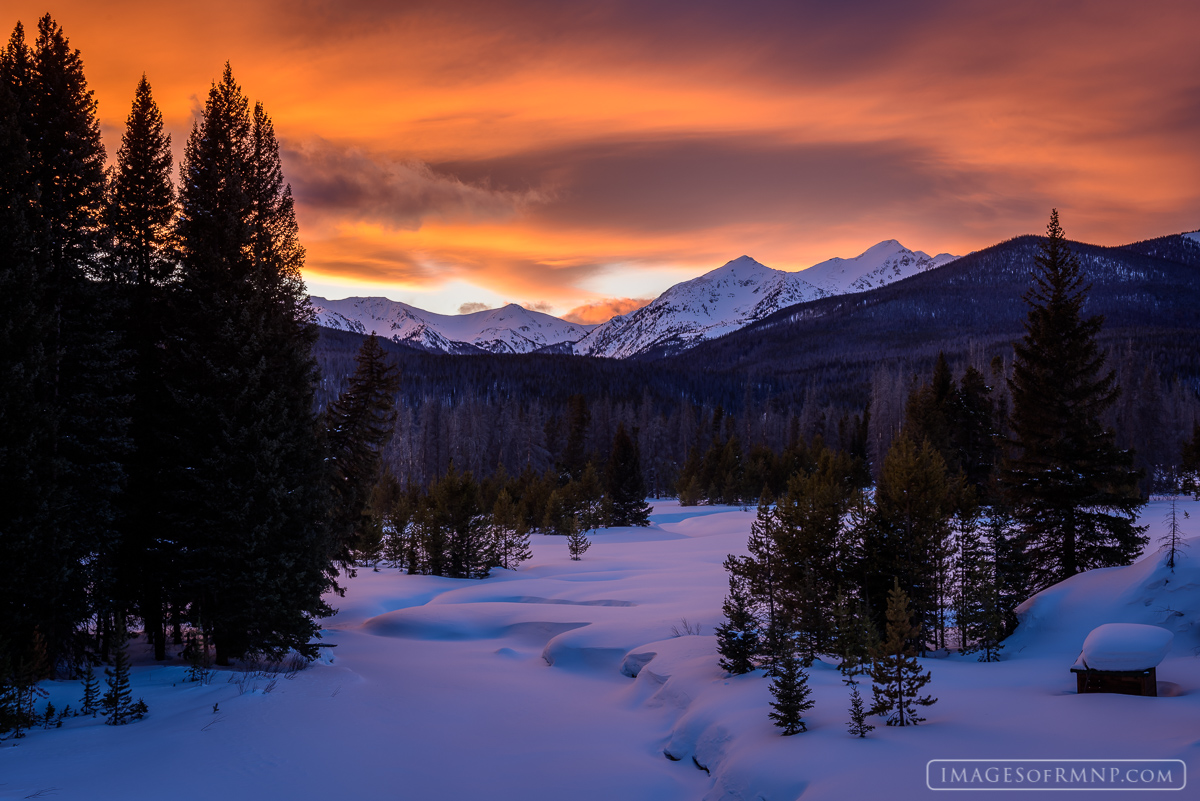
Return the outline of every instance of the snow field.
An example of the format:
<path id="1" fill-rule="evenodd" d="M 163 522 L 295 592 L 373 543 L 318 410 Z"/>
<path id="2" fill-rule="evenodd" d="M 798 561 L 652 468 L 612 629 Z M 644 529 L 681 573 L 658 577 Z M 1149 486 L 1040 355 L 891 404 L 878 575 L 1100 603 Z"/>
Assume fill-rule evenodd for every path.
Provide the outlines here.
<path id="1" fill-rule="evenodd" d="M 925 763 L 933 758 L 1179 758 L 1195 771 L 1200 761 L 1200 541 L 1194 539 L 1172 575 L 1155 551 L 1133 566 L 1085 573 L 1033 597 L 1021 610 L 1025 620 L 996 663 L 980 664 L 971 656 L 921 660 L 934 676 L 927 689 L 940 699 L 917 728 L 878 728 L 864 741 L 847 735 L 849 693 L 832 663 L 815 663 L 809 672 L 816 706 L 806 718 L 810 732 L 783 738 L 767 718 L 770 682 L 758 672 L 731 678 L 718 669 L 714 633 L 727 585 L 722 563 L 727 553 L 743 553 L 753 513 L 726 507 L 681 508 L 667 501 L 655 505 L 651 528 L 596 531 L 582 562 L 569 561 L 564 538 L 534 536 L 534 558 L 519 569 L 474 582 L 360 569 L 325 628 L 326 658 L 291 678 L 220 670 L 210 685 L 187 684 L 182 664 L 156 665 L 139 652 L 133 690 L 151 706 L 146 721 L 110 728 L 95 718 L 70 718 L 61 730 L 34 730 L 24 740 L 0 742 L 0 800 L 40 796 L 67 799 L 575 799 L 825 799 L 926 798 Z M 1114 622 L 1160 625 L 1174 633 L 1174 646 L 1158 670 L 1160 698 L 1076 694 L 1070 668 L 1092 628 Z M 80 682 L 46 682 L 54 706 L 78 705 Z M 1161 533 L 1165 502 L 1155 500 L 1142 515 L 1155 541 Z M 1188 501 L 1185 536 L 1200 535 L 1200 504 Z M 684 619 L 699 635 L 672 636 Z"/>

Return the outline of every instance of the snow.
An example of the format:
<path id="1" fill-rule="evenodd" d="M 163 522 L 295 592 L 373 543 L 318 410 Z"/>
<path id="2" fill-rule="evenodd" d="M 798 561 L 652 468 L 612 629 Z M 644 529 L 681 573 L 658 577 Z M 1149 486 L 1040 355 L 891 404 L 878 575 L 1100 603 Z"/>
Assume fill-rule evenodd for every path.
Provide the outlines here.
<path id="1" fill-rule="evenodd" d="M 1081 661 L 1088 669 L 1106 671 L 1126 671 L 1147 670 L 1160 664 L 1170 650 L 1174 637 L 1172 633 L 1161 627 L 1132 623 L 1108 623 L 1097 627 L 1090 632 L 1084 641 L 1081 653 Z"/>
<path id="2" fill-rule="evenodd" d="M 1200 244 L 1200 231 L 1196 231 L 1198 232 L 1189 233 L 1182 235 Z"/>
<path id="3" fill-rule="evenodd" d="M 846 259 L 836 257 L 802 271 L 798 274 L 810 283 L 832 294 L 842 294 L 867 291 L 949 263 L 959 257 L 945 253 L 932 257 L 922 251 L 911 251 L 893 239 L 878 243 L 854 258 Z"/>
<path id="4" fill-rule="evenodd" d="M 770 268 L 747 256 L 742 256 L 697 278 L 674 285 L 648 305 L 602 324 L 575 345 L 576 354 L 622 358 L 638 354 L 663 343 L 672 342 L 688 345 L 729 333 L 787 306 L 821 297 L 828 294 L 791 273 Z"/>
<path id="5" fill-rule="evenodd" d="M 852 259 L 835 258 L 796 273 L 770 268 L 745 255 L 697 278 L 674 285 L 648 305 L 598 326 L 573 347 L 576 354 L 620 358 L 636 355 L 661 345 L 685 347 L 735 331 L 785 307 L 827 296 L 870 290 L 948 263 L 958 257 L 947 254 L 931 257 L 920 251 L 910 251 L 895 240 L 885 240 Z"/>
<path id="6" fill-rule="evenodd" d="M 549 345 L 574 342 L 586 335 L 594 326 L 571 323 L 544 313 L 529 310 L 513 303 L 500 308 L 459 315 L 443 315 L 422 310 L 404 303 L 376 297 L 356 297 L 334 300 L 311 296 L 319 325 L 364 334 L 374 333 L 388 339 L 446 353 L 473 352 L 472 347 L 495 353 L 527 353 Z"/>
<path id="7" fill-rule="evenodd" d="M 41 796 L 68 799 L 386 799 L 695 801 L 926 798 L 924 763 L 933 758 L 1182 758 L 1194 772 L 1200 765 L 1200 538 L 1180 554 L 1173 574 L 1155 548 L 1133 566 L 1088 572 L 1038 594 L 1021 608 L 1023 623 L 995 663 L 978 663 L 972 655 L 920 660 L 934 677 L 926 689 L 939 698 L 916 729 L 879 727 L 863 741 L 846 734 L 849 694 L 832 662 L 817 662 L 809 672 L 815 702 L 806 733 L 783 738 L 767 718 L 770 682 L 758 672 L 732 678 L 719 669 L 713 634 L 727 587 L 722 561 L 727 553 L 742 553 L 754 514 L 729 507 L 680 507 L 674 502 L 658 502 L 649 528 L 592 532 L 593 546 L 578 563 L 570 560 L 563 537 L 534 537 L 534 559 L 481 581 L 403 575 L 393 569 L 360 570 L 324 627 L 325 659 L 292 677 L 265 677 L 224 668 L 208 686 L 186 683 L 180 662 L 155 666 L 143 649 L 137 653 L 134 696 L 146 698 L 151 714 L 143 721 L 113 729 L 92 718 L 70 718 L 63 728 L 0 743 L 0 800 Z M 1159 626 L 1174 634 L 1174 647 L 1158 667 L 1159 698 L 1077 693 L 1069 668 L 1089 632 L 1107 622 Z M 44 683 L 55 706 L 79 703 L 80 681 Z M 1185 536 L 1197 538 L 1199 503 L 1186 501 Z M 1155 501 L 1142 517 L 1159 534 L 1164 502 Z"/>

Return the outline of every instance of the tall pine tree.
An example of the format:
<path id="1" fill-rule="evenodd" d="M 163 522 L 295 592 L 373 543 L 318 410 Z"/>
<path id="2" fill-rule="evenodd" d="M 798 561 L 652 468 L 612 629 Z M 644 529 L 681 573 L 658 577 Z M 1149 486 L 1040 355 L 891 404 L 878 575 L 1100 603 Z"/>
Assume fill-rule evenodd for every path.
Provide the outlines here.
<path id="1" fill-rule="evenodd" d="M 164 464 L 161 411 L 166 401 L 162 376 L 163 328 L 169 283 L 175 266 L 172 228 L 177 208 L 171 176 L 172 160 L 170 137 L 164 131 L 162 118 L 144 74 L 139 82 L 110 181 L 103 215 L 108 279 L 114 283 L 114 299 L 121 316 L 118 331 L 132 377 L 125 387 L 129 400 L 131 450 L 125 461 L 128 482 L 123 499 L 116 575 L 117 608 L 138 609 L 158 660 L 166 658 L 165 608 L 168 598 L 176 593 L 177 548 L 171 538 L 171 527 L 162 524 L 160 475 Z"/>
<path id="2" fill-rule="evenodd" d="M 344 567 L 351 565 L 351 552 L 355 542 L 363 536 L 370 522 L 366 513 L 369 498 L 381 475 L 381 450 L 393 434 L 396 416 L 394 395 L 399 388 L 399 372 L 389 361 L 377 338 L 373 335 L 365 339 L 356 356 L 356 370 L 347 388 L 326 411 L 327 447 L 333 502 L 331 514 L 337 561 Z"/>
<path id="3" fill-rule="evenodd" d="M 318 371 L 311 352 L 318 333 L 299 272 L 302 261 L 290 191 L 282 180 L 277 145 L 269 118 L 257 107 L 253 115 L 227 64 L 221 80 L 213 85 L 186 147 L 182 171 L 178 233 L 182 260 L 167 339 L 166 378 L 171 399 L 172 519 L 189 559 L 182 576 L 192 618 L 211 634 L 218 665 L 256 651 L 278 656 L 289 648 L 315 656 L 316 617 L 330 613 L 321 596 L 333 581 L 326 512 L 328 494 L 313 396 Z"/>
<path id="4" fill-rule="evenodd" d="M 613 441 L 611 453 L 605 474 L 605 484 L 610 526 L 645 526 L 649 524 L 650 505 L 646 503 L 646 493 L 641 468 L 638 446 L 625 429 L 624 423 L 619 423 Z"/>
<path id="5" fill-rule="evenodd" d="M 1145 529 L 1134 524 L 1141 501 L 1131 453 L 1116 448 L 1114 432 L 1103 425 L 1101 415 L 1116 402 L 1119 392 L 1114 371 L 1105 369 L 1105 358 L 1096 341 L 1104 318 L 1082 315 L 1089 288 L 1054 211 L 1041 244 L 1031 289 L 1024 296 L 1029 309 L 1022 340 L 1014 344 L 1015 357 L 1010 385 L 1012 400 L 1012 454 L 1003 467 L 1002 481 L 1025 536 L 1026 553 L 1035 591 L 1091 568 L 1128 564 L 1146 545 Z"/>

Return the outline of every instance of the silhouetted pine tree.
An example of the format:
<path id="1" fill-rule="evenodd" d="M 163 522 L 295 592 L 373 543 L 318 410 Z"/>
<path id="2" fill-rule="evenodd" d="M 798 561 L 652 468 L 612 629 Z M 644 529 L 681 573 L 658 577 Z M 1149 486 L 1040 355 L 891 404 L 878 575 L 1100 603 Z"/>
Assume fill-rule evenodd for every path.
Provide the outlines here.
<path id="1" fill-rule="evenodd" d="M 220 82 L 214 83 L 186 147 L 182 173 L 178 230 L 182 261 L 167 336 L 166 375 L 170 396 L 172 522 L 188 555 L 182 577 L 192 616 L 211 636 L 219 666 L 253 651 L 282 656 L 290 647 L 311 658 L 315 653 L 316 618 L 331 611 L 320 596 L 333 582 L 326 517 L 328 493 L 313 396 L 317 374 L 311 351 L 317 332 L 300 273 L 304 254 L 298 243 L 290 190 L 282 183 L 277 146 L 269 119 L 257 107 L 253 116 L 227 64 Z"/>
<path id="2" fill-rule="evenodd" d="M 370 497 L 381 476 L 381 450 L 392 436 L 396 418 L 394 397 L 400 382 L 398 371 L 389 361 L 376 336 L 366 337 L 356 357 L 356 371 L 350 378 L 347 388 L 326 411 L 327 451 L 333 502 L 330 515 L 337 561 L 344 566 L 350 565 L 357 542 L 378 526 L 367 513 Z"/>
<path id="3" fill-rule="evenodd" d="M 920 696 L 920 691 L 931 679 L 930 673 L 921 671 L 912 642 L 921 636 L 921 627 L 914 624 L 906 594 L 896 580 L 888 596 L 886 639 L 875 651 L 871 673 L 875 700 L 870 714 L 888 715 L 887 726 L 901 726 L 914 725 L 926 719 L 917 715 L 915 707 L 932 705 L 937 699 L 928 695 Z"/>
<path id="4" fill-rule="evenodd" d="M 119 312 L 118 334 L 132 376 L 123 388 L 131 398 L 129 407 L 131 451 L 124 460 L 128 481 L 121 505 L 121 544 L 117 555 L 116 582 L 117 607 L 134 608 L 140 613 L 158 661 L 166 658 L 165 606 L 168 598 L 178 594 L 177 551 L 170 526 L 162 525 L 160 476 L 164 465 L 161 411 L 166 401 L 162 378 L 163 326 L 168 286 L 175 264 L 172 226 L 177 208 L 170 174 L 172 166 L 171 139 L 163 130 L 162 116 L 154 101 L 145 75 L 139 81 L 109 186 L 103 215 L 107 278 L 113 282 L 115 307 Z"/>
<path id="5" fill-rule="evenodd" d="M 609 523 L 613 526 L 645 526 L 649 524 L 650 507 L 646 500 L 646 493 L 640 465 L 640 457 L 637 444 L 627 432 L 623 423 L 619 423 L 613 441 L 611 453 L 605 474 L 605 486 Z"/>
<path id="6" fill-rule="evenodd" d="M 25 42 L 23 30 L 19 24 L 6 48 L 0 52 L 0 297 L 5 298 L 0 313 L 0 463 L 0 564 L 4 565 L 4 580 L 0 582 L 0 660 L 8 660 L 7 670 L 0 664 L 0 693 L 10 700 L 1 705 L 15 711 L 15 663 L 29 656 L 34 637 L 60 588 L 45 583 L 50 577 L 59 582 L 55 563 L 46 561 L 62 556 L 51 540 L 52 525 L 47 511 L 54 487 L 54 443 L 57 417 L 51 404 L 54 356 L 48 349 L 54 314 L 47 300 L 46 272 L 38 259 L 34 228 L 38 225 L 37 196 L 27 144 L 27 92 L 32 56 Z"/>
<path id="7" fill-rule="evenodd" d="M 14 320 L 32 324 L 15 338 L 16 352 L 6 356 L 30 385 L 18 394 L 13 423 L 31 425 L 28 433 L 17 436 L 18 451 L 37 439 L 40 455 L 19 470 L 18 490 L 29 495 L 14 506 L 15 524 L 6 531 L 25 566 L 13 577 L 24 608 L 4 624 L 17 648 L 27 649 L 33 625 L 43 636 L 50 668 L 79 659 L 77 631 L 96 612 L 107 618 L 109 608 L 93 609 L 93 603 L 110 595 L 115 542 L 114 501 L 124 479 L 119 460 L 126 445 L 122 399 L 116 388 L 121 376 L 108 301 L 109 285 L 99 279 L 99 217 L 104 191 L 104 154 L 93 95 L 87 87 L 79 52 L 71 48 L 61 28 L 47 15 L 40 19 L 34 47 L 27 47 L 19 24 L 0 59 L 0 82 L 6 87 L 8 170 L 23 162 L 23 173 L 6 176 L 4 192 L 17 204 L 6 211 L 15 239 L 4 245 L 16 259 L 3 267 L 5 288 L 15 290 Z M 24 399 L 37 400 L 37 416 L 25 420 Z M 1 328 L 11 328 L 7 308 Z M 103 587 L 89 598 L 88 588 Z"/>
<path id="8" fill-rule="evenodd" d="M 1012 397 L 1011 427 L 1014 452 L 1002 471 L 1003 485 L 1023 529 L 1034 591 L 1039 590 L 1087 569 L 1128 564 L 1145 546 L 1144 528 L 1133 524 L 1143 503 L 1136 488 L 1140 476 L 1132 467 L 1132 454 L 1114 446 L 1114 432 L 1105 428 L 1100 416 L 1115 403 L 1120 393 L 1113 370 L 1105 371 L 1105 358 L 1096 341 L 1104 320 L 1101 316 L 1082 317 L 1082 309 L 1089 291 L 1078 260 L 1064 236 L 1056 210 L 1052 212 L 1045 239 L 1041 242 L 1033 284 L 1024 299 L 1029 307 L 1023 340 L 1014 344 L 1015 357 L 1010 385 Z"/>
<path id="9" fill-rule="evenodd" d="M 784 737 L 807 731 L 807 727 L 803 719 L 803 714 L 813 707 L 807 673 L 804 669 L 798 656 L 793 649 L 785 649 L 778 661 L 770 689 L 774 700 L 770 703 L 773 710 L 768 716 L 782 730 Z"/>

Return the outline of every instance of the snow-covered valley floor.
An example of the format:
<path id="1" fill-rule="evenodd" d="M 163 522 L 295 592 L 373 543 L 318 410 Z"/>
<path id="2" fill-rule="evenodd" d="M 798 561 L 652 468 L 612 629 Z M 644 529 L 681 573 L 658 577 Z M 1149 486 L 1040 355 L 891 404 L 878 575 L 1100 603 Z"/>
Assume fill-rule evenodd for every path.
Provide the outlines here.
<path id="1" fill-rule="evenodd" d="M 1154 550 L 1134 566 L 1084 573 L 1036 597 L 999 663 L 979 664 L 972 656 L 922 660 L 934 677 L 927 689 L 940 699 L 917 728 L 878 728 L 864 741 L 846 734 L 848 695 L 833 664 L 815 664 L 810 672 L 815 702 L 806 733 L 782 738 L 767 718 L 769 682 L 758 673 L 727 678 L 717 665 L 714 632 L 727 586 L 721 563 L 727 553 L 743 553 L 753 513 L 725 507 L 683 509 L 664 501 L 655 505 L 651 528 L 601 530 L 581 562 L 571 562 L 563 538 L 534 536 L 534 560 L 481 582 L 361 570 L 325 627 L 326 658 L 288 679 L 221 670 L 208 686 L 185 682 L 184 664 L 138 660 L 134 693 L 151 707 L 147 719 L 119 728 L 85 717 L 0 744 L 0 799 L 441 799 L 471 801 L 742 799 L 903 799 L 935 796 L 925 785 L 925 762 L 937 758 L 1182 758 L 1192 772 L 1200 766 L 1200 542 L 1195 540 L 1172 575 Z M 1161 698 L 1077 694 L 1070 668 L 1089 630 L 1108 621 L 1159 624 L 1175 632 L 1174 649 L 1158 670 Z M 54 706 L 79 705 L 80 682 L 46 682 Z M 1142 515 L 1155 541 L 1161 533 L 1165 502 L 1156 500 Z M 1186 535 L 1200 535 L 1200 504 L 1187 501 Z M 686 621 L 702 633 L 673 637 Z"/>

